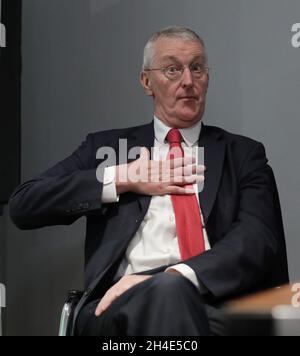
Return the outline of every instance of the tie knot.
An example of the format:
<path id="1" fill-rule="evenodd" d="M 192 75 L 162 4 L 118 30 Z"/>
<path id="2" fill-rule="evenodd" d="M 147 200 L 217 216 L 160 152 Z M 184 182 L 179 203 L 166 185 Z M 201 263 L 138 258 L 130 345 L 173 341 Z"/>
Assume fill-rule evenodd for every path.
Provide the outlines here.
<path id="1" fill-rule="evenodd" d="M 180 145 L 182 141 L 182 136 L 179 130 L 175 128 L 174 128 L 170 130 L 166 138 L 170 145 L 174 145 L 176 144 Z"/>

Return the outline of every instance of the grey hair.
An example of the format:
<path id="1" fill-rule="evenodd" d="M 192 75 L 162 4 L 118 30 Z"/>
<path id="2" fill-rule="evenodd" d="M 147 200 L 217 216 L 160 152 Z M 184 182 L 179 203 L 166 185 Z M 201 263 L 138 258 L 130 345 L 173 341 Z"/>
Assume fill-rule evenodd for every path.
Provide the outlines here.
<path id="1" fill-rule="evenodd" d="M 202 38 L 198 34 L 192 30 L 184 27 L 172 26 L 173 27 L 168 27 L 160 31 L 154 33 L 148 41 L 144 49 L 143 70 L 150 69 L 153 63 L 155 54 L 154 47 L 155 42 L 162 38 L 181 39 L 189 41 L 195 41 L 199 43 L 203 47 L 204 51 L 206 66 L 207 64 L 207 55 L 204 42 Z"/>

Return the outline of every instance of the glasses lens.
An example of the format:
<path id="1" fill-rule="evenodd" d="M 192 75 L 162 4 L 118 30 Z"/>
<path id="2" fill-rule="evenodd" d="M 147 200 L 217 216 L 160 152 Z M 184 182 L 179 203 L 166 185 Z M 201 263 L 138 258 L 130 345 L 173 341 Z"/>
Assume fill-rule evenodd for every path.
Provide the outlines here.
<path id="1" fill-rule="evenodd" d="M 178 66 L 173 65 L 165 69 L 164 73 L 167 78 L 171 80 L 177 80 L 181 77 L 182 73 L 182 68 Z"/>
<path id="2" fill-rule="evenodd" d="M 173 81 L 178 80 L 182 77 L 184 71 L 184 67 L 180 66 L 171 66 L 167 68 L 165 68 L 163 72 L 168 79 Z M 201 65 L 197 63 L 191 65 L 189 69 L 192 76 L 196 79 L 202 79 L 208 72 L 208 68 Z"/>

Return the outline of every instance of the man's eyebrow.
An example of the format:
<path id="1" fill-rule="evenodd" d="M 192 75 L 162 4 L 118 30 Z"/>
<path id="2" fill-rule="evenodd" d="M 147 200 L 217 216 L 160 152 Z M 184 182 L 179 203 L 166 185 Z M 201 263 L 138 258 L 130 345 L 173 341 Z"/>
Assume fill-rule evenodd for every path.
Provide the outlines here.
<path id="1" fill-rule="evenodd" d="M 162 58 L 163 61 L 170 60 L 174 62 L 181 63 L 180 59 L 175 56 L 171 55 L 167 55 L 163 57 Z M 201 54 L 203 53 L 197 53 L 199 54 L 195 54 L 191 61 L 192 62 L 193 62 L 198 59 L 202 60 L 200 61 L 205 61 L 205 55 Z"/>
<path id="2" fill-rule="evenodd" d="M 167 55 L 163 57 L 162 58 L 163 61 L 168 60 L 170 60 L 176 62 L 180 62 L 180 60 L 175 56 L 169 55 Z"/>

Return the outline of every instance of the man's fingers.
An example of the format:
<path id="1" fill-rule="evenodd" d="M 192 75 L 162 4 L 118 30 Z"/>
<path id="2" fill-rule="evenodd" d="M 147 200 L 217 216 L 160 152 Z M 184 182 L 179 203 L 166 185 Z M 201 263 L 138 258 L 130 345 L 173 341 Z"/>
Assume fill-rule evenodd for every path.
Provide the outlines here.
<path id="1" fill-rule="evenodd" d="M 137 284 L 140 283 L 149 278 L 151 278 L 151 276 L 140 276 L 131 275 L 123 277 L 116 285 L 115 285 L 109 290 L 107 292 L 101 300 L 97 307 L 95 311 L 95 315 L 98 317 L 111 306 L 112 303 L 125 292 Z"/>
<path id="2" fill-rule="evenodd" d="M 204 182 L 205 178 L 203 175 L 192 175 L 188 176 L 177 176 L 172 178 L 170 182 L 171 185 L 177 185 L 181 186 L 193 184 L 196 184 Z"/>
<path id="3" fill-rule="evenodd" d="M 108 305 L 107 301 L 103 301 L 103 298 L 100 303 L 98 305 L 95 312 L 95 315 L 98 317 L 107 309 Z"/>
<path id="4" fill-rule="evenodd" d="M 150 160 L 150 154 L 149 150 L 145 147 L 142 147 L 140 153 L 140 159 L 144 161 L 145 159 L 146 161 Z"/>
<path id="5" fill-rule="evenodd" d="M 206 170 L 205 166 L 201 165 L 196 165 L 192 157 L 188 157 L 184 158 L 178 158 L 172 161 L 168 160 L 164 161 L 147 161 L 151 163 L 148 168 L 148 176 L 152 183 L 162 181 L 168 180 L 168 177 L 172 178 L 176 176 L 181 176 L 200 175 L 204 174 L 205 170 Z M 148 163 L 145 159 L 144 162 Z"/>
<path id="6" fill-rule="evenodd" d="M 108 308 L 110 305 L 111 304 L 107 304 L 102 306 L 98 308 L 97 307 L 96 314 L 95 312 L 96 317 L 100 317 Z"/>
<path id="7" fill-rule="evenodd" d="M 186 188 L 177 186 L 171 186 L 167 188 L 167 194 L 172 195 L 191 195 L 195 194 L 195 192 L 194 190 L 190 188 Z"/>
<path id="8" fill-rule="evenodd" d="M 117 300 L 118 295 L 111 295 L 108 297 L 109 296 L 104 296 L 98 305 L 95 312 L 95 314 L 98 318 L 105 310 L 109 309 L 108 308 L 112 303 L 116 298 Z"/>
<path id="9" fill-rule="evenodd" d="M 198 165 L 196 171 L 196 173 L 200 174 L 204 174 L 206 170 L 206 166 L 202 165 Z"/>
<path id="10" fill-rule="evenodd" d="M 194 175 L 190 176 L 184 177 L 185 182 L 188 183 L 192 184 L 196 184 L 204 182 L 205 178 L 203 175 Z"/>
<path id="11" fill-rule="evenodd" d="M 189 166 L 182 167 L 178 167 L 173 169 L 173 171 L 170 171 L 173 173 L 172 176 L 178 176 L 182 175 L 187 176 L 198 174 L 196 175 L 203 175 L 206 169 L 205 166 L 199 165 L 201 166 L 191 165 L 187 165 Z"/>
<path id="12" fill-rule="evenodd" d="M 170 168 L 176 168 L 191 165 L 196 163 L 196 158 L 188 156 L 187 157 L 181 158 L 177 158 L 173 160 L 168 160 L 164 162 L 166 162 L 170 164 Z"/>
<path id="13" fill-rule="evenodd" d="M 104 303 L 100 302 L 97 307 L 95 312 L 95 316 L 98 317 L 102 314 L 104 310 L 103 308 L 103 304 Z"/>

